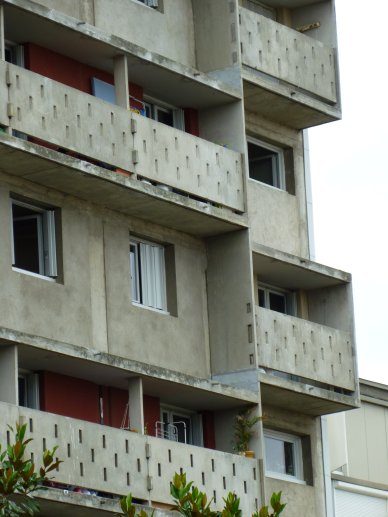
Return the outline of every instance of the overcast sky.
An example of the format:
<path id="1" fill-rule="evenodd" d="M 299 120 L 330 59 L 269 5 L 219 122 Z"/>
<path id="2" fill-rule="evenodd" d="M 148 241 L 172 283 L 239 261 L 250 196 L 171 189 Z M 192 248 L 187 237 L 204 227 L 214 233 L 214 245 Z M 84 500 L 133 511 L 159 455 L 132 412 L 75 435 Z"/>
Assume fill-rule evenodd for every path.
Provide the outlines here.
<path id="1" fill-rule="evenodd" d="M 388 0 L 371 0 L 366 4 L 360 0 L 336 0 L 337 22 L 342 98 L 342 120 L 315 128 L 309 131 L 313 197 L 316 261 L 351 272 L 353 276 L 356 336 L 360 377 L 388 384 L 388 264 L 386 251 L 388 247 L 387 213 L 388 207 L 388 160 L 384 152 L 388 150 L 388 101 L 387 38 Z"/>

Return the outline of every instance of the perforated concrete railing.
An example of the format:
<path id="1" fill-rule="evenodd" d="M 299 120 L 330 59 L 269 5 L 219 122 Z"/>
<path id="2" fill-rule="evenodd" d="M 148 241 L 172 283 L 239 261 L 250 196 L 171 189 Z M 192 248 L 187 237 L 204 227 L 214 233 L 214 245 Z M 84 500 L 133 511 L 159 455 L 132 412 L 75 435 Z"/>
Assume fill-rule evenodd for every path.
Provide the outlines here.
<path id="1" fill-rule="evenodd" d="M 171 500 L 169 484 L 175 472 L 186 471 L 188 480 L 192 480 L 199 488 L 215 499 L 215 506 L 222 507 L 222 498 L 230 491 L 236 491 L 240 497 L 244 515 L 251 515 L 257 504 L 258 490 L 257 461 L 240 456 L 192 446 L 90 423 L 84 421 L 11 405 L 0 402 L 0 442 L 4 444 L 7 434 L 7 424 L 14 425 L 18 420 L 27 423 L 28 437 L 34 438 L 28 449 L 38 463 L 44 449 L 59 445 L 57 456 L 64 461 L 58 472 L 53 473 L 55 481 L 71 485 L 85 487 L 99 491 L 123 494 L 131 492 L 133 496 L 140 499 L 157 501 L 170 504 Z"/>
<path id="2" fill-rule="evenodd" d="M 335 62 L 335 50 L 318 41 L 247 9 L 240 8 L 242 60 L 243 64 L 315 94 L 333 103 L 337 102 L 336 89 Z"/>
<path id="3" fill-rule="evenodd" d="M 349 333 L 259 307 L 256 307 L 256 318 L 259 362 L 260 366 L 284 372 L 349 390 L 355 390 L 353 358 L 351 337 Z"/>
<path id="4" fill-rule="evenodd" d="M 175 472 L 186 472 L 188 480 L 193 480 L 199 489 L 207 493 L 208 497 L 214 497 L 214 506 L 219 509 L 223 506 L 223 499 L 229 491 L 235 491 L 239 496 L 243 515 L 251 515 L 256 509 L 258 502 L 258 486 L 257 460 L 213 450 L 200 448 L 155 438 L 148 437 L 151 449 L 150 464 L 150 474 L 153 480 L 152 498 L 161 501 L 165 501 L 166 494 L 165 489 L 165 480 L 171 480 Z M 166 502 L 172 500 L 168 498 Z"/>
<path id="5" fill-rule="evenodd" d="M 150 177 L 155 180 L 185 191 L 198 194 L 201 192 L 206 193 L 207 198 L 230 207 L 243 211 L 243 187 L 241 157 L 238 153 L 216 144 L 200 139 L 189 134 L 137 115 L 133 114 L 137 124 L 137 131 L 134 135 L 134 147 L 138 154 L 138 162 L 135 169 L 140 175 Z"/>
<path id="6" fill-rule="evenodd" d="M 58 472 L 53 473 L 55 481 L 72 485 L 91 488 L 95 490 L 120 494 L 125 494 L 130 491 L 139 498 L 148 499 L 147 482 L 147 460 L 143 436 L 108 427 L 34 410 L 1 404 L 1 438 L 5 435 L 7 423 L 14 425 L 21 417 L 23 422 L 27 423 L 28 437 L 34 438 L 27 450 L 33 453 L 35 459 L 38 463 L 44 449 L 59 445 L 57 456 L 63 461 Z"/>
<path id="7" fill-rule="evenodd" d="M 9 91 L 12 128 L 65 149 L 110 165 L 129 171 L 156 182 L 168 185 L 190 195 L 194 195 L 239 211 L 243 211 L 243 183 L 241 154 L 138 115 L 30 71 L 0 61 L 1 84 L 6 83 L 6 66 L 9 66 Z"/>

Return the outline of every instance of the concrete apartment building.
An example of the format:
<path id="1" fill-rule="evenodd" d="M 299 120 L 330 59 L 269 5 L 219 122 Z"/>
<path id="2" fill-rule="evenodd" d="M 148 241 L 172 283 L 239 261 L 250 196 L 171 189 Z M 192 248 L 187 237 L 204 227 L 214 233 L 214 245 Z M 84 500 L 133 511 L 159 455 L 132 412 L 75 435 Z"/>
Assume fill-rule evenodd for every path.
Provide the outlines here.
<path id="1" fill-rule="evenodd" d="M 311 261 L 309 176 L 304 129 L 340 118 L 340 109 L 334 4 L 332 0 L 239 0 L 1 0 L 0 5 L 0 405 L 2 440 L 6 433 L 6 423 L 27 422 L 35 459 L 44 448 L 59 444 L 58 456 L 65 461 L 55 475 L 56 487 L 42 495 L 43 516 L 103 516 L 118 508 L 109 496 L 131 492 L 138 502 L 161 508 L 170 506 L 169 481 L 181 470 L 221 506 L 223 496 L 232 489 L 239 494 L 244 516 L 250 514 L 277 490 L 289 504 L 284 517 L 326 516 L 325 491 L 328 487 L 320 416 L 356 407 L 359 400 L 353 329 L 351 275 Z M 250 444 L 257 456 L 252 459 L 233 453 L 233 423 L 237 414 L 247 406 L 263 417 Z"/>
<path id="2" fill-rule="evenodd" d="M 330 451 L 330 466 L 333 488 L 333 499 L 331 503 L 332 515 L 336 517 L 351 517 L 358 515 L 365 517 L 388 517 L 388 386 L 374 382 L 360 379 L 360 385 L 361 407 L 348 412 L 327 416 Z"/>

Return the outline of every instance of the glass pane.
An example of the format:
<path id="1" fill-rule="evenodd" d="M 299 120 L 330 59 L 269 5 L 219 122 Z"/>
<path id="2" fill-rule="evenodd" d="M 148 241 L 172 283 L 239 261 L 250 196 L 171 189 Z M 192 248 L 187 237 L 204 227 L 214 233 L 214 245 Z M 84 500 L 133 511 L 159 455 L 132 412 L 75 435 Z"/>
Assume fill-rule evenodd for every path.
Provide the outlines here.
<path id="1" fill-rule="evenodd" d="M 19 403 L 19 406 L 27 407 L 27 381 L 25 377 L 19 377 L 18 380 Z"/>
<path id="2" fill-rule="evenodd" d="M 277 177 L 278 173 L 277 168 L 277 152 L 266 149 L 252 143 L 248 142 L 249 175 L 253 179 L 272 186 L 277 186 Z"/>
<path id="3" fill-rule="evenodd" d="M 191 433 L 191 421 L 189 417 L 185 417 L 180 415 L 173 415 L 173 422 L 177 429 L 178 437 L 178 441 L 182 443 L 191 443 L 190 437 Z"/>
<path id="4" fill-rule="evenodd" d="M 267 471 L 282 474 L 293 476 L 296 476 L 295 465 L 295 452 L 294 443 L 284 440 L 266 436 L 265 441 L 266 465 Z"/>
<path id="5" fill-rule="evenodd" d="M 284 441 L 280 440 L 270 437 L 265 437 L 266 467 L 268 471 L 282 474 L 286 474 L 285 462 L 284 453 Z"/>
<path id="6" fill-rule="evenodd" d="M 139 303 L 140 303 L 139 277 L 138 264 L 138 254 L 137 245 L 131 243 L 130 248 L 130 266 L 131 278 L 132 300 Z"/>
<path id="7" fill-rule="evenodd" d="M 258 290 L 259 306 L 264 308 L 266 307 L 265 302 L 265 292 L 264 290 L 259 288 Z"/>
<path id="8" fill-rule="evenodd" d="M 285 464 L 285 468 L 286 474 L 293 476 L 297 475 L 296 474 L 295 470 L 294 451 L 294 444 L 290 442 L 284 442 L 284 450 Z"/>
<path id="9" fill-rule="evenodd" d="M 270 309 L 279 312 L 286 314 L 286 298 L 284 294 L 272 292 L 270 290 L 269 295 L 269 299 Z"/>
<path id="10" fill-rule="evenodd" d="M 13 216 L 13 232 L 14 244 L 15 266 L 21 269 L 39 274 L 42 273 L 41 268 L 42 250 L 40 248 L 42 245 L 41 239 L 42 231 L 42 215 L 28 208 L 13 204 L 12 210 Z"/>
<path id="11" fill-rule="evenodd" d="M 173 115 L 171 110 L 167 111 L 157 108 L 157 120 L 162 123 L 170 126 L 173 127 Z"/>

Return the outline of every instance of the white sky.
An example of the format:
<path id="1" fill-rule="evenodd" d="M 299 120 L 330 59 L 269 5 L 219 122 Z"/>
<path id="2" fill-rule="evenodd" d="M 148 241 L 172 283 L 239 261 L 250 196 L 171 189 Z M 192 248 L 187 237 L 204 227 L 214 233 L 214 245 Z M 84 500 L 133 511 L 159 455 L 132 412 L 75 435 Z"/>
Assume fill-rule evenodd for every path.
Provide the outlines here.
<path id="1" fill-rule="evenodd" d="M 360 377 L 388 384 L 388 283 L 386 251 L 388 247 L 388 229 L 384 229 L 387 222 L 388 194 L 388 160 L 385 152 L 388 145 L 388 47 L 387 40 L 388 0 L 371 0 L 367 2 L 359 0 L 337 0 L 336 4 L 342 99 L 342 121 L 331 123 L 309 130 L 314 216 L 316 261 L 350 272 L 353 276 L 356 336 Z"/>

